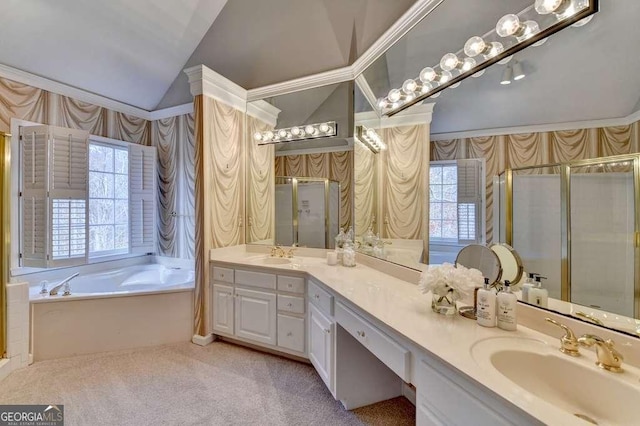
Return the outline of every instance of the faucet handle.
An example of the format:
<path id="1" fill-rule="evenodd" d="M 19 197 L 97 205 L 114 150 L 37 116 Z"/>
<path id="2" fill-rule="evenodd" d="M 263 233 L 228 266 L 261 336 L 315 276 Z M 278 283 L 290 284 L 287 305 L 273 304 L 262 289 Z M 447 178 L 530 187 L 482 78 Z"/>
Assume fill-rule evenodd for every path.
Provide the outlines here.
<path id="1" fill-rule="evenodd" d="M 286 251 L 286 257 L 289 258 L 293 258 L 294 256 L 294 252 L 296 251 L 296 247 L 295 246 Z"/>
<path id="2" fill-rule="evenodd" d="M 559 350 L 563 353 L 571 356 L 576 357 L 580 356 L 579 349 L 579 343 L 573 331 L 567 326 L 559 322 L 547 317 L 546 321 L 555 325 L 561 328 L 565 331 L 565 335 L 560 338 L 561 345 Z"/>
<path id="3" fill-rule="evenodd" d="M 597 358 L 596 365 L 599 367 L 612 372 L 623 372 L 623 368 L 621 366 L 624 359 L 621 353 L 614 348 L 615 342 L 610 339 L 605 340 L 598 336 L 590 334 L 585 334 L 578 339 L 578 342 L 583 345 L 588 347 L 596 345 L 596 352 Z"/>

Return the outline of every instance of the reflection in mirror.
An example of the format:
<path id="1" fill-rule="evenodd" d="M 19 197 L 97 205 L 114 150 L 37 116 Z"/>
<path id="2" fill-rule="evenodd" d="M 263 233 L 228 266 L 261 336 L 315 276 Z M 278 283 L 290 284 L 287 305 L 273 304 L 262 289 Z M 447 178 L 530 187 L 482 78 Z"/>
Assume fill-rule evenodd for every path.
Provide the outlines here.
<path id="1" fill-rule="evenodd" d="M 473 244 L 475 245 L 469 245 L 460 250 L 455 261 L 455 264 L 479 270 L 482 272 L 484 278 L 488 279 L 490 284 L 492 285 L 498 282 L 503 274 L 500 260 L 495 251 L 486 246 Z"/>
<path id="2" fill-rule="evenodd" d="M 339 227 L 349 228 L 352 224 L 353 172 L 353 82 L 345 82 L 292 93 L 248 103 L 248 111 L 261 119 L 249 116 L 247 126 L 247 142 L 250 155 L 247 170 L 247 244 L 282 244 L 287 245 L 297 242 L 301 246 L 320 247 L 319 240 L 299 234 L 307 231 L 307 226 L 298 226 L 294 213 L 298 215 L 297 220 L 304 222 L 308 219 L 320 224 L 326 212 L 334 213 L 336 208 L 325 208 L 325 192 L 318 189 L 328 182 L 328 194 L 332 196 L 339 187 L 339 203 L 331 198 L 331 206 L 339 205 Z M 321 230 L 313 226 L 309 232 L 314 235 L 324 234 L 322 247 L 331 247 L 337 231 L 333 217 Z M 278 182 L 280 192 L 276 193 L 276 176 L 295 178 L 306 181 L 298 187 L 295 213 L 292 203 L 294 199 L 292 187 L 285 188 L 286 183 Z M 276 201 L 286 193 L 291 198 L 291 208 L 288 218 Z M 309 197 L 316 190 L 320 196 Z"/>

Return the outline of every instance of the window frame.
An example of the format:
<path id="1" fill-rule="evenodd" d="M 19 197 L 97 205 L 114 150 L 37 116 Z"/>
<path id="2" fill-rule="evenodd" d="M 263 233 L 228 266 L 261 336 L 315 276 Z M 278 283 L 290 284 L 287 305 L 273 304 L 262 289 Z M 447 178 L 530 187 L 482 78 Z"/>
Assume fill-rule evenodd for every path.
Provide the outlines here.
<path id="1" fill-rule="evenodd" d="M 445 245 L 459 245 L 458 238 L 453 238 L 433 237 L 429 233 L 429 240 L 430 244 Z M 440 160 L 438 161 L 431 161 L 429 167 L 430 172 L 433 166 L 442 168 L 447 167 L 453 167 L 457 169 L 457 160 Z M 446 202 L 438 201 L 437 204 L 456 204 L 456 223 L 458 220 L 457 216 L 458 208 L 457 198 L 455 202 Z M 430 196 L 429 201 L 429 212 L 431 212 L 431 205 L 433 202 Z M 431 185 L 433 185 L 429 179 L 429 194 L 431 194 Z M 428 222 L 430 225 L 431 219 L 431 215 L 430 213 Z M 442 219 L 432 219 L 435 220 L 439 220 L 442 224 Z M 456 177 L 456 188 L 458 183 L 457 178 Z M 443 184 L 436 184 L 441 186 L 445 184 Z M 457 189 L 456 190 L 456 198 L 457 196 Z M 457 224 L 456 227 L 457 230 Z"/>

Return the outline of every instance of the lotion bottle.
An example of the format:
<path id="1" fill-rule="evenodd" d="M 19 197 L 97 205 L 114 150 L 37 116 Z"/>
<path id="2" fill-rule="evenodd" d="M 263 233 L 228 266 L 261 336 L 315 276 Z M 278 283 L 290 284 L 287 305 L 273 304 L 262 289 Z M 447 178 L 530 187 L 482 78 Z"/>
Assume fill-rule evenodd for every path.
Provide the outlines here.
<path id="1" fill-rule="evenodd" d="M 517 327 L 516 309 L 517 307 L 517 297 L 511 290 L 511 283 L 505 279 L 504 286 L 504 290 L 497 294 L 497 326 L 504 330 L 511 331 L 515 331 Z"/>
<path id="2" fill-rule="evenodd" d="M 476 315 L 478 324 L 485 327 L 496 327 L 496 299 L 497 297 L 495 293 L 489 286 L 489 278 L 484 278 L 484 288 L 480 288 L 477 293 Z"/>
<path id="3" fill-rule="evenodd" d="M 541 279 L 546 279 L 545 277 L 537 276 L 536 275 L 535 280 L 536 286 L 529 290 L 529 302 L 537 306 L 544 307 L 544 308 L 548 307 L 548 290 L 542 287 Z"/>
<path id="4" fill-rule="evenodd" d="M 538 274 L 534 273 L 528 273 L 528 277 L 527 278 L 522 286 L 522 301 L 525 302 L 529 303 L 529 300 L 530 290 L 536 286 L 534 279 L 534 277 Z"/>

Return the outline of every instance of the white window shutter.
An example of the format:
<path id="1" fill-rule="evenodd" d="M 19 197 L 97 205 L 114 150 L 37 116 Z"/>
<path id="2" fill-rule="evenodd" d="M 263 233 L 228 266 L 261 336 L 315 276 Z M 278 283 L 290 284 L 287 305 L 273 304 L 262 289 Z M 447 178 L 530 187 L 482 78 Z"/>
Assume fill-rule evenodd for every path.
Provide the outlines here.
<path id="1" fill-rule="evenodd" d="M 482 205 L 482 196 L 483 192 L 481 187 L 482 181 L 482 162 L 476 159 L 468 159 L 466 160 L 457 160 L 457 181 L 458 185 L 457 189 L 458 205 L 458 241 L 461 243 L 470 243 L 481 242 L 480 221 L 480 209 Z"/>
<path id="2" fill-rule="evenodd" d="M 130 208 L 129 212 L 130 218 L 130 248 L 132 253 L 152 253 L 155 249 L 155 217 L 156 157 L 156 148 L 136 145 L 129 145 L 129 184 L 130 188 L 129 201 Z"/>
<path id="3" fill-rule="evenodd" d="M 22 226 L 21 241 L 21 266 L 45 267 L 68 266 L 86 263 L 87 255 L 87 168 L 88 132 L 51 126 L 30 126 L 20 128 L 22 178 L 21 179 L 20 202 Z"/>

